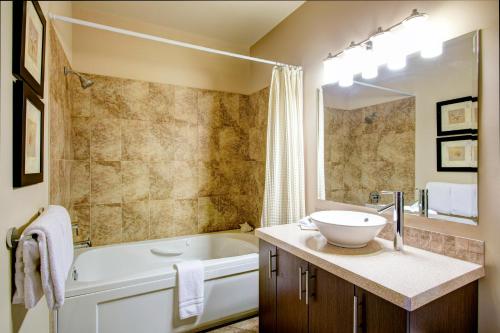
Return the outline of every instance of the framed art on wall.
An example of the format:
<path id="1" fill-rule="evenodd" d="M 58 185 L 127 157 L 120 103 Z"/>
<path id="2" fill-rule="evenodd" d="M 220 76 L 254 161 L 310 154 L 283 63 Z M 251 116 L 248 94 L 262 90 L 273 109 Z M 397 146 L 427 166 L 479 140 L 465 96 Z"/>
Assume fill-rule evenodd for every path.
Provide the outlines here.
<path id="1" fill-rule="evenodd" d="M 43 182 L 43 164 L 44 158 L 43 154 L 44 140 L 44 105 L 36 94 L 27 84 L 18 79 L 14 84 L 13 91 L 13 104 L 14 108 L 13 113 L 13 187 L 20 187 Z"/>
<path id="2" fill-rule="evenodd" d="M 19 79 L 27 82 L 36 93 L 43 98 L 44 86 L 45 39 L 46 31 L 46 22 L 41 9 L 37 1 L 16 1 L 13 2 L 13 56 L 12 60 L 13 68 L 13 74 Z"/>
<path id="3" fill-rule="evenodd" d="M 472 134 L 477 133 L 477 116 L 478 108 L 477 97 L 468 96 L 436 103 L 437 119 L 437 135 L 439 136 L 461 134 Z"/>
<path id="4" fill-rule="evenodd" d="M 437 171 L 473 172 L 477 172 L 478 151 L 477 148 L 477 136 L 469 135 L 464 135 L 462 136 L 455 136 L 436 139 L 437 145 Z"/>

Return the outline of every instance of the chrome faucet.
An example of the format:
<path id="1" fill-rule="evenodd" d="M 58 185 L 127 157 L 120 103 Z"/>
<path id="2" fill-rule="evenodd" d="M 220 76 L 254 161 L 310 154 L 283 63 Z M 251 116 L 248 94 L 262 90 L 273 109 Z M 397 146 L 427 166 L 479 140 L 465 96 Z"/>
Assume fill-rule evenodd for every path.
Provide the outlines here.
<path id="1" fill-rule="evenodd" d="M 393 225 L 394 237 L 393 241 L 394 249 L 398 251 L 402 250 L 404 245 L 404 192 L 400 191 L 382 191 L 381 194 L 384 195 L 393 194 L 393 202 L 377 210 L 378 213 L 382 213 L 391 208 L 393 208 Z"/>

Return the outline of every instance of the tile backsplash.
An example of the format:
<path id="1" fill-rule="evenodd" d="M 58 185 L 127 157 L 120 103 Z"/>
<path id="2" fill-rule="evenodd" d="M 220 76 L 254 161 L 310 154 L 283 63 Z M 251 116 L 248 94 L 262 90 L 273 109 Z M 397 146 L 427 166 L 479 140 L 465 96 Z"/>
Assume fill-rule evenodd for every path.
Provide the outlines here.
<path id="1" fill-rule="evenodd" d="M 61 204 L 68 208 L 73 220 L 80 225 L 80 234 L 75 240 L 90 239 L 94 245 L 99 245 L 232 229 L 245 222 L 259 226 L 263 196 L 268 90 L 264 89 L 249 96 L 245 95 L 88 74 L 83 74 L 95 82 L 89 89 L 82 89 L 77 78 L 61 76 L 63 64 L 69 65 L 60 47 L 56 54 L 51 55 L 51 69 L 65 86 L 56 85 L 50 96 L 57 100 L 64 96 L 61 116 L 51 123 L 51 150 L 57 151 L 66 146 L 64 159 L 51 156 L 51 165 L 63 164 L 63 168 L 52 167 L 51 203 Z M 58 44 L 57 37 L 53 36 L 54 42 Z"/>
<path id="2" fill-rule="evenodd" d="M 479 264 L 484 265 L 484 260 L 485 246 L 484 241 L 449 235 L 437 232 L 405 226 L 404 229 L 404 241 L 406 245 L 419 248 L 436 253 L 463 260 Z M 393 237 L 393 224 L 389 222 L 379 234 L 378 237 L 383 238 L 391 241 Z"/>

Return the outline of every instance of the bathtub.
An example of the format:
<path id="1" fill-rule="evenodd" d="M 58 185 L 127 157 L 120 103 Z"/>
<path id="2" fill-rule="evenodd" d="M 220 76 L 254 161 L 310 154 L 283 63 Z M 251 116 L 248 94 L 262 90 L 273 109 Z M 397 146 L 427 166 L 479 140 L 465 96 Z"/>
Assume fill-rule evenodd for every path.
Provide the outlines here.
<path id="1" fill-rule="evenodd" d="M 257 314 L 258 305 L 258 240 L 254 235 L 231 232 L 224 232 L 100 247 L 81 250 L 75 256 L 74 267 L 68 278 L 66 286 L 65 305 L 55 313 L 57 333 L 156 333 L 196 331 Z M 179 320 L 176 287 L 176 273 L 173 263 L 191 259 L 200 259 L 204 261 L 205 275 L 205 307 L 203 315 L 185 320 Z"/>

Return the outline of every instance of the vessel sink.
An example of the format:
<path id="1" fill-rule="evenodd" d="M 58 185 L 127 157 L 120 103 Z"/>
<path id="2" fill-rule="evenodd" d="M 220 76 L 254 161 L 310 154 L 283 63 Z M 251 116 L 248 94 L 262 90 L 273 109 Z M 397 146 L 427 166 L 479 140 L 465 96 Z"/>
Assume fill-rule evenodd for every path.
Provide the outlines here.
<path id="1" fill-rule="evenodd" d="M 319 231 L 326 239 L 329 243 L 337 246 L 349 248 L 358 248 L 363 247 L 379 233 L 388 221 L 383 217 L 378 215 L 367 213 L 351 211 L 332 210 L 330 211 L 321 211 L 310 214 L 310 217 L 313 223 L 318 227 Z"/>

